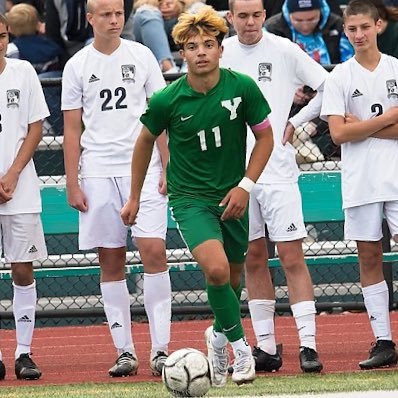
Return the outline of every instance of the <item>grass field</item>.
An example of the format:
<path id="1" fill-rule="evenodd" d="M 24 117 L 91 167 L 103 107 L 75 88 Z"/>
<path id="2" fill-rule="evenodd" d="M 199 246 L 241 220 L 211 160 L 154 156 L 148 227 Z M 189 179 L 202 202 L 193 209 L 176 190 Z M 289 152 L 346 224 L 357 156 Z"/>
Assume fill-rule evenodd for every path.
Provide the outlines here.
<path id="1" fill-rule="evenodd" d="M 396 390 L 398 395 L 398 371 L 370 371 L 346 374 L 309 375 L 287 376 L 278 376 L 258 377 L 253 384 L 241 387 L 229 382 L 225 388 L 219 389 L 211 389 L 207 396 L 212 397 L 235 397 L 244 396 L 248 397 L 265 396 L 270 397 L 282 394 L 307 393 L 339 392 L 379 390 Z M 1 398 L 19 398 L 23 397 L 36 398 L 48 397 L 55 398 L 90 398 L 94 397 L 109 398 L 155 398 L 170 397 L 161 383 L 134 383 L 134 378 L 131 378 L 132 383 L 119 383 L 115 382 L 102 384 L 81 384 L 58 386 L 14 387 L 7 387 L 1 388 L 0 393 Z"/>

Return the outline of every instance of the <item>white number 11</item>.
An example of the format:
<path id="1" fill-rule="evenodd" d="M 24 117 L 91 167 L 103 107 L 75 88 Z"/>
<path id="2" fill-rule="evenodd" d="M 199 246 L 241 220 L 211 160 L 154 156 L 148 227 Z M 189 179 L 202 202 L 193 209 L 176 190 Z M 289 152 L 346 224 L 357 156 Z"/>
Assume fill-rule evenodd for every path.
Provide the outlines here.
<path id="1" fill-rule="evenodd" d="M 217 126 L 213 128 L 212 131 L 214 135 L 215 145 L 217 147 L 221 147 L 221 137 L 220 130 L 219 126 Z M 197 134 L 199 137 L 201 150 L 204 151 L 208 150 L 207 149 L 206 138 L 205 134 L 205 130 L 202 130 L 197 133 Z"/>

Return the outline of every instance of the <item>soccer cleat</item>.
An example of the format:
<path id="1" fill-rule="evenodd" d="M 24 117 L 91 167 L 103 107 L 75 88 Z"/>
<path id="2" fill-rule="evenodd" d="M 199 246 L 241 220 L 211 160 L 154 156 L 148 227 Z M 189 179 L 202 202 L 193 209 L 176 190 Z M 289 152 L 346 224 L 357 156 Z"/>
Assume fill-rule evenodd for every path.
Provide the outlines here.
<path id="1" fill-rule="evenodd" d="M 369 359 L 359 362 L 359 367 L 362 369 L 371 369 L 375 368 L 386 367 L 397 364 L 398 359 L 397 354 L 395 350 L 395 343 L 390 340 L 379 340 L 375 343 L 372 343 L 372 346 L 369 352 Z"/>
<path id="2" fill-rule="evenodd" d="M 303 372 L 308 373 L 320 373 L 323 368 L 323 366 L 319 359 L 318 353 L 313 349 L 308 347 L 300 347 L 300 355 L 299 353 L 300 366 Z"/>
<path id="3" fill-rule="evenodd" d="M 123 352 L 117 359 L 114 366 L 108 370 L 111 377 L 126 377 L 132 375 L 136 375 L 138 368 L 138 360 L 129 352 Z"/>
<path id="4" fill-rule="evenodd" d="M 278 371 L 282 364 L 282 358 L 278 351 L 273 355 L 267 353 L 258 347 L 254 346 L 252 354 L 255 361 L 255 370 L 259 372 L 273 372 Z"/>
<path id="5" fill-rule="evenodd" d="M 226 385 L 228 372 L 229 356 L 228 351 L 226 346 L 222 348 L 217 348 L 213 346 L 211 341 L 211 337 L 213 333 L 213 327 L 211 326 L 206 329 L 205 333 L 205 337 L 208 353 L 208 358 L 210 366 L 212 386 L 217 387 L 222 387 Z"/>
<path id="6" fill-rule="evenodd" d="M 31 356 L 27 353 L 20 355 L 15 361 L 15 372 L 17 379 L 30 380 L 36 380 L 40 378 L 42 373 L 37 366 L 30 357 Z"/>
<path id="7" fill-rule="evenodd" d="M 0 380 L 4 380 L 6 373 L 6 369 L 4 364 L 0 359 Z"/>
<path id="8" fill-rule="evenodd" d="M 168 356 L 164 351 L 157 351 L 156 355 L 151 358 L 150 361 L 150 368 L 154 376 L 159 376 L 162 374 L 162 370 L 164 366 L 164 364 Z"/>
<path id="9" fill-rule="evenodd" d="M 239 385 L 253 382 L 256 376 L 255 371 L 255 361 L 251 353 L 246 352 L 238 350 L 237 355 L 234 362 L 233 369 L 232 379 L 235 383 Z"/>

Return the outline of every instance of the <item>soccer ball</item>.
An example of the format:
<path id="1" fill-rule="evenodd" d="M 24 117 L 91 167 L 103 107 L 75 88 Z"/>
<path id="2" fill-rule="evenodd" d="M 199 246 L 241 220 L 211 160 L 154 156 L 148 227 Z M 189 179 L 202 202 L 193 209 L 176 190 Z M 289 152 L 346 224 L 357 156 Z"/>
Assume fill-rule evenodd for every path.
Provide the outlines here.
<path id="1" fill-rule="evenodd" d="M 201 352 L 192 348 L 185 348 L 174 352 L 169 356 L 165 362 L 162 373 L 162 379 L 168 391 L 175 397 L 202 397 L 207 393 L 211 386 L 210 366 L 207 357 Z"/>

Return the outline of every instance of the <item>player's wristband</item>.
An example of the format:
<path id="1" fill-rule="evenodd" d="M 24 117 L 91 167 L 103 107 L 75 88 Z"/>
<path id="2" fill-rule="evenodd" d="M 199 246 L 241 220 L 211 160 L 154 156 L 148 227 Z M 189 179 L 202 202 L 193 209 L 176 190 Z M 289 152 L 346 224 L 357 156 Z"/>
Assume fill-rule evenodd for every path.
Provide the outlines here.
<path id="1" fill-rule="evenodd" d="M 252 180 L 247 177 L 243 177 L 241 181 L 239 182 L 238 187 L 242 188 L 244 190 L 249 193 L 250 193 L 253 188 L 255 184 Z"/>

